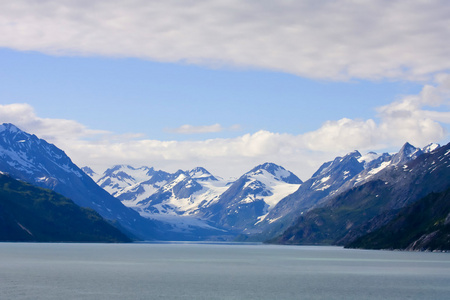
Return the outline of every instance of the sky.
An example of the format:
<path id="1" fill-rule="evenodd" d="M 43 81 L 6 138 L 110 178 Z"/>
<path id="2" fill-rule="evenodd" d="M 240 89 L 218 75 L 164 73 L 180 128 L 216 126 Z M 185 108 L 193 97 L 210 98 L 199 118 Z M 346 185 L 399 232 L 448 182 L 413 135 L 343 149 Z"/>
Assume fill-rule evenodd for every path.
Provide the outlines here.
<path id="1" fill-rule="evenodd" d="M 432 142 L 449 143 L 450 115 L 450 3 L 446 0 L 374 1 L 348 0 L 300 1 L 170 0 L 166 1 L 138 0 L 17 0 L 0 2 L 0 123 L 11 123 L 52 143 L 65 151 L 79 167 L 89 166 L 99 173 L 116 164 L 143 165 L 171 172 L 202 166 L 218 177 L 238 177 L 260 163 L 273 162 L 283 166 L 306 181 L 323 162 L 353 151 L 396 152 L 406 141 L 420 148 Z"/>

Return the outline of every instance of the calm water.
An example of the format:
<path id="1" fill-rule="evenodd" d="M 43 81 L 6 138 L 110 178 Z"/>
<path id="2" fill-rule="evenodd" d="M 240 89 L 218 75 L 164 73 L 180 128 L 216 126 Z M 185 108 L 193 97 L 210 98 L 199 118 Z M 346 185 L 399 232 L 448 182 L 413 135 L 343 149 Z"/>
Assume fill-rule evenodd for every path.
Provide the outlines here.
<path id="1" fill-rule="evenodd" d="M 42 244 L 0 243 L 0 299 L 7 299 L 450 299 L 450 253 L 421 253 L 353 250 L 331 247 L 253 245 L 184 244 Z"/>

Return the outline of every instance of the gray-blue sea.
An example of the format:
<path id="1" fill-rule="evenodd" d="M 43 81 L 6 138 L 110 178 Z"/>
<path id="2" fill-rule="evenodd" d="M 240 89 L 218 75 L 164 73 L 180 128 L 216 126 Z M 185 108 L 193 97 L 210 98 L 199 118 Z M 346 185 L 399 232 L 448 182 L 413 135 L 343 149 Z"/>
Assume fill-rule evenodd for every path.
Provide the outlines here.
<path id="1" fill-rule="evenodd" d="M 350 250 L 337 247 L 305 246 L 284 246 L 253 244 L 163 243 L 103 244 L 39 243 L 0 243 L 0 299 L 243 299 L 450 299 L 450 254 L 390 251 Z"/>

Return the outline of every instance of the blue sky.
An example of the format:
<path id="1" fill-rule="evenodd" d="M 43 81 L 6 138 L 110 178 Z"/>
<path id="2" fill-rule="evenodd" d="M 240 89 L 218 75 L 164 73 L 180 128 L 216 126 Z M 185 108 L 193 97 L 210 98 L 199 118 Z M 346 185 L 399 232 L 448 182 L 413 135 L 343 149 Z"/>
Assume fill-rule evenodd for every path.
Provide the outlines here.
<path id="1" fill-rule="evenodd" d="M 262 70 L 214 69 L 183 64 L 163 63 L 127 58 L 71 57 L 56 57 L 34 52 L 20 52 L 2 48 L 0 53 L 2 89 L 0 97 L 11 102 L 26 103 L 32 105 L 39 116 L 46 118 L 61 118 L 75 120 L 91 128 L 100 128 L 122 134 L 137 131 L 145 134 L 148 138 L 181 140 L 214 137 L 228 137 L 240 135 L 244 132 L 255 132 L 262 129 L 275 132 L 297 134 L 317 129 L 324 121 L 339 118 L 368 118 L 374 115 L 375 107 L 388 104 L 397 96 L 417 93 L 422 88 L 420 84 L 408 82 L 376 82 L 357 80 L 342 82 L 326 80 L 313 80 L 289 74 Z M 229 129 L 219 133 L 200 135 L 177 134 L 170 130 L 188 124 L 195 126 L 218 124 Z M 239 128 L 230 129 L 234 125 L 239 125 Z"/>
<path id="2" fill-rule="evenodd" d="M 183 2 L 177 1 L 93 1 L 82 5 L 73 0 L 39 2 L 20 0 L 0 5 L 0 122 L 10 122 L 55 144 L 67 152 L 78 166 L 90 165 L 99 171 L 115 164 L 147 165 L 169 171 L 203 166 L 219 176 L 239 176 L 257 164 L 273 160 L 306 180 L 322 162 L 356 149 L 362 151 L 396 151 L 406 140 L 421 148 L 430 142 L 447 143 L 449 125 L 450 59 L 450 4 L 445 1 L 380 1 L 368 4 L 356 1 L 324 1 L 318 4 L 313 1 L 261 1 L 257 3 L 225 0 Z"/>

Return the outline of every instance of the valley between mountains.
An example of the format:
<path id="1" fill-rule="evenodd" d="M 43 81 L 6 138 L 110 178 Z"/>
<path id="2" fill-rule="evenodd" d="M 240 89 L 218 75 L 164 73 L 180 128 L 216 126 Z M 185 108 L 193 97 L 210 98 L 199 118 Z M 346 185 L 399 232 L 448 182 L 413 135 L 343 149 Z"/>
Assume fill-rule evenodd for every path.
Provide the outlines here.
<path id="1" fill-rule="evenodd" d="M 215 176 L 202 167 L 170 173 L 147 166 L 115 165 L 99 174 L 87 166 L 79 169 L 61 149 L 44 140 L 23 131 L 12 124 L 2 124 L 0 128 L 0 170 L 3 176 L 38 187 L 51 190 L 69 199 L 79 206 L 93 210 L 132 240 L 251 241 L 290 244 L 322 244 L 369 248 L 424 250 L 450 250 L 450 215 L 448 190 L 450 186 L 450 145 L 431 144 L 422 149 L 406 143 L 397 153 L 368 153 L 352 152 L 325 163 L 308 179 L 303 181 L 284 167 L 266 161 L 236 179 L 230 180 Z M 19 221 L 20 210 L 12 215 L 6 206 L 0 206 L 0 221 L 8 222 L 21 234 L 0 236 L 0 240 L 33 240 L 34 231 Z M 400 238 L 403 242 L 399 245 L 392 242 Z M 396 235 L 380 234 L 387 231 Z M 35 214 L 43 214 L 38 209 Z M 414 221 L 420 225 L 410 225 Z"/>

